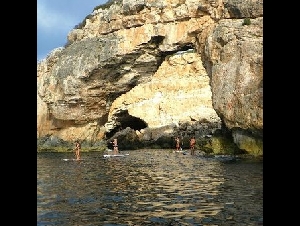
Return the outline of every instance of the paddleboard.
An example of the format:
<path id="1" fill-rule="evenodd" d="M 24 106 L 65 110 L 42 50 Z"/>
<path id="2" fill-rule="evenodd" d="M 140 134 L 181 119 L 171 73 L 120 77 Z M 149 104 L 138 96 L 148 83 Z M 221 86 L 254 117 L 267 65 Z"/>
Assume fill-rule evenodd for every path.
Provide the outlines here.
<path id="1" fill-rule="evenodd" d="M 115 154 L 109 155 L 111 154 L 107 154 L 103 155 L 104 158 L 113 157 L 124 157 L 130 155 L 128 154 L 119 154 L 113 155 Z"/>
<path id="2" fill-rule="evenodd" d="M 66 158 L 61 160 L 66 161 L 82 161 L 82 159 L 76 160 L 78 159 L 68 159 Z"/>

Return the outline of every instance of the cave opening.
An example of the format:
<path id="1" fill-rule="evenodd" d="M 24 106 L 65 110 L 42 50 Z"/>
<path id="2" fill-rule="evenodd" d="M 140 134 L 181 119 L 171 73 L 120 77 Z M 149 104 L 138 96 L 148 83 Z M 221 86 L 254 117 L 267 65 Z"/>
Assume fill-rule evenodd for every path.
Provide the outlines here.
<path id="1" fill-rule="evenodd" d="M 108 139 L 112 137 L 115 133 L 129 127 L 134 130 L 140 130 L 146 128 L 148 125 L 145 121 L 137 117 L 133 116 L 131 116 L 128 112 L 128 110 L 126 110 L 116 114 L 117 122 L 118 126 L 117 126 L 112 130 L 106 134 L 106 138 Z"/>

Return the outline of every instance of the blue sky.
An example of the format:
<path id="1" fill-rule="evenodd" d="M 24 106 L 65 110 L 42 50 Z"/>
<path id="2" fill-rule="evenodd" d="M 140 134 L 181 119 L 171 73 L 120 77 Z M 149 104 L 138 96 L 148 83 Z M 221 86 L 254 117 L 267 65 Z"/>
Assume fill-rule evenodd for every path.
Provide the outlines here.
<path id="1" fill-rule="evenodd" d="M 87 15 L 91 14 L 94 8 L 99 5 L 103 4 L 107 2 L 107 0 L 37 0 L 37 61 L 44 59 L 52 50 L 59 47 L 63 47 L 67 42 L 67 36 L 70 31 L 77 25 L 81 23 Z"/>

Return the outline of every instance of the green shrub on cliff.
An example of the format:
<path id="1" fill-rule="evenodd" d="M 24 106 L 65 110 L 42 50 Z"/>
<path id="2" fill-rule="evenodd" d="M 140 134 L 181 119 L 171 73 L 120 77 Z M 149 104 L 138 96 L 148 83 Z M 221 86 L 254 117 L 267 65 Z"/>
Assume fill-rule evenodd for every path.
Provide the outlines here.
<path id="1" fill-rule="evenodd" d="M 120 5 L 124 2 L 121 0 L 109 0 L 104 4 L 99 5 L 95 7 L 94 6 L 94 11 L 100 8 L 103 9 L 109 8 L 112 4 L 115 4 Z"/>
<path id="2" fill-rule="evenodd" d="M 243 26 L 246 25 L 250 25 L 251 23 L 250 18 L 244 18 L 244 20 L 242 24 Z"/>

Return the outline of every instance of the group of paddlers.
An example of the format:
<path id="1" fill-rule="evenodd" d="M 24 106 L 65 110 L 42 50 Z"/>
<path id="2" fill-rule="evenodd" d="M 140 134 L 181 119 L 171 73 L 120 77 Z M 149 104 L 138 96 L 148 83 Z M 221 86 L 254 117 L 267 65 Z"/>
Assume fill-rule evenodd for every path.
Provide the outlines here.
<path id="1" fill-rule="evenodd" d="M 194 136 L 192 137 L 191 137 L 189 141 L 190 145 L 190 147 L 191 155 L 195 155 L 195 148 L 196 140 Z M 175 139 L 175 143 L 176 151 L 179 151 L 181 148 L 182 150 L 182 148 L 180 144 L 180 138 L 177 136 Z"/>
<path id="2" fill-rule="evenodd" d="M 81 145 L 78 139 L 77 141 L 76 139 L 75 144 L 75 150 L 74 148 L 76 160 L 80 160 L 80 155 Z M 196 140 L 194 136 L 192 137 L 191 137 L 189 141 L 190 145 L 190 147 L 191 155 L 195 155 L 195 148 Z M 113 147 L 114 155 L 117 155 L 119 153 L 118 146 L 118 142 L 116 138 L 109 143 L 112 143 Z M 176 151 L 180 151 L 178 150 L 182 149 L 180 144 L 180 140 L 178 136 L 175 139 L 176 144 L 175 142 Z"/>

